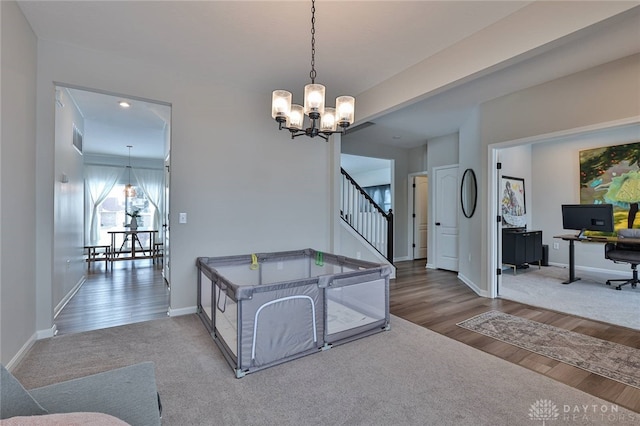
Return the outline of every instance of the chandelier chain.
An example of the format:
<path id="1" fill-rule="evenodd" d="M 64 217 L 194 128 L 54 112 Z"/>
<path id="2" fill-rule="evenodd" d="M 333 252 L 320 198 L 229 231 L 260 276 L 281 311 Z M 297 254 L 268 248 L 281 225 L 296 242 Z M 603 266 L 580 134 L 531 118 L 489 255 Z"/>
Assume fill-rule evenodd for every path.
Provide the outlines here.
<path id="1" fill-rule="evenodd" d="M 316 0 L 311 0 L 311 69 L 309 73 L 311 84 L 305 85 L 304 106 L 292 103 L 292 93 L 285 90 L 274 90 L 272 96 L 272 116 L 278 123 L 279 130 L 285 129 L 291 132 L 291 139 L 305 135 L 311 138 L 318 136 L 328 142 L 331 134 L 345 131 L 354 121 L 355 98 L 351 96 L 337 96 L 335 107 L 325 107 L 325 87 L 321 84 L 316 84 L 315 80 L 317 76 L 315 65 L 316 19 L 315 14 L 316 10 L 315 5 Z M 309 122 L 310 126 L 305 128 L 305 121 Z"/>
<path id="2" fill-rule="evenodd" d="M 311 13 L 312 11 L 311 26 L 311 67 L 310 76 L 312 84 L 315 83 L 316 72 L 315 67 L 315 0 L 312 0 L 312 4 Z"/>

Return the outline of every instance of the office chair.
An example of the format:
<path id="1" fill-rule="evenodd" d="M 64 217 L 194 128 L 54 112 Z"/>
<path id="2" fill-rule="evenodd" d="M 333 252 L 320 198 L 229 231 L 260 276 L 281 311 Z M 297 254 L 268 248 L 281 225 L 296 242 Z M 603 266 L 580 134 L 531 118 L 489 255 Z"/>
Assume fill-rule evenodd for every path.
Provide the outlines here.
<path id="1" fill-rule="evenodd" d="M 607 280 L 606 284 L 610 286 L 612 282 L 622 282 L 615 288 L 620 291 L 622 286 L 630 284 L 634 289 L 640 281 L 638 277 L 637 265 L 640 264 L 640 244 L 636 242 L 632 243 L 624 242 L 624 238 L 629 238 L 640 239 L 640 229 L 622 229 L 618 231 L 618 240 L 615 244 L 610 242 L 605 244 L 605 258 L 609 259 L 616 263 L 630 263 L 633 274 L 631 279 L 613 279 Z"/>

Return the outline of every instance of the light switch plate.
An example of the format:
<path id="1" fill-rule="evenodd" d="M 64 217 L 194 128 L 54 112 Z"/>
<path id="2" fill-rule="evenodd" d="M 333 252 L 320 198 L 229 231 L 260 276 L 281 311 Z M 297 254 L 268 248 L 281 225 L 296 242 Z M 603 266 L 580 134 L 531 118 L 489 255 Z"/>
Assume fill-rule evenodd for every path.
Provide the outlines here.
<path id="1" fill-rule="evenodd" d="M 179 213 L 179 223 L 184 224 L 188 223 L 187 222 L 187 213 Z"/>

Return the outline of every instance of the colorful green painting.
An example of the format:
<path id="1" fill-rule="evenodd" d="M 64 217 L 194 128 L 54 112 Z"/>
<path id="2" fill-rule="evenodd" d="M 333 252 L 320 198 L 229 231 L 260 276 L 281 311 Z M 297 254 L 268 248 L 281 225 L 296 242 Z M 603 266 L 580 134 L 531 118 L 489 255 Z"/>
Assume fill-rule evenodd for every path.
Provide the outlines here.
<path id="1" fill-rule="evenodd" d="M 580 151 L 579 155 L 580 165 L 580 204 L 593 204 L 608 203 L 614 205 L 614 215 L 615 229 L 640 227 L 640 215 L 637 215 L 640 201 L 640 142 L 605 147 Z"/>

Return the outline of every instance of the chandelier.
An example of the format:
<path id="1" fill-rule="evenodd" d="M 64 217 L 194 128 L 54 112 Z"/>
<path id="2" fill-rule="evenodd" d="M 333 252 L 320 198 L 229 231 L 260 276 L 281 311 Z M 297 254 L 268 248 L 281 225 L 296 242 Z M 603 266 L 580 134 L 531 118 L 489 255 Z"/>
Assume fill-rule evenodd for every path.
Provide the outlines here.
<path id="1" fill-rule="evenodd" d="M 279 124 L 279 130 L 288 129 L 291 133 L 291 139 L 303 135 L 311 137 L 319 136 L 325 140 L 333 133 L 344 132 L 354 121 L 355 99 L 351 96 L 337 96 L 335 107 L 325 107 L 325 86 L 315 83 L 316 76 L 315 63 L 315 0 L 312 0 L 311 39 L 311 69 L 310 73 L 311 83 L 305 86 L 304 95 L 304 106 L 292 103 L 292 94 L 285 90 L 274 90 L 272 96 L 272 116 Z M 305 127 L 305 116 L 309 117 L 309 127 Z"/>

